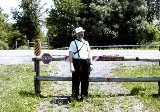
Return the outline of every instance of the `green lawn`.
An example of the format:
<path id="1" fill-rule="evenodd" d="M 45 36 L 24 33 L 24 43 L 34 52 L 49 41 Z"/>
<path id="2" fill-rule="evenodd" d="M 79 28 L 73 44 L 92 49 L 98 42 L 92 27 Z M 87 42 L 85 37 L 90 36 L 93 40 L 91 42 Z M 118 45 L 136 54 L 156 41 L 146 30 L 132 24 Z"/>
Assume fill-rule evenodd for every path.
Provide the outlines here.
<path id="1" fill-rule="evenodd" d="M 132 95 L 134 95 L 141 99 L 146 105 L 147 106 L 154 109 L 158 111 L 160 111 L 160 96 L 157 95 L 159 87 L 158 86 L 158 82 L 123 82 L 122 84 L 130 91 Z M 114 73 L 118 75 L 120 77 L 160 77 L 160 66 L 157 64 L 152 64 L 151 62 L 151 65 L 146 65 L 130 66 L 126 66 L 122 64 L 119 67 L 114 70 Z"/>
<path id="2" fill-rule="evenodd" d="M 35 96 L 34 91 L 34 79 L 35 73 L 33 70 L 33 66 L 29 65 L 0 65 L 0 111 L 11 112 L 32 112 L 36 109 L 34 109 L 39 103 L 40 102 L 44 100 L 45 99 Z M 47 87 L 51 83 L 42 82 L 47 84 L 42 84 L 44 85 L 42 89 Z M 41 71 L 44 72 L 43 74 L 45 74 L 45 72 L 46 71 Z"/>
<path id="3" fill-rule="evenodd" d="M 48 81 L 48 82 L 42 81 L 42 94 L 45 98 L 35 96 L 34 91 L 34 79 L 35 73 L 32 65 L 27 65 L 21 64 L 23 65 L 0 65 L 0 111 L 9 112 L 37 112 L 36 107 L 38 107 L 40 103 L 46 101 L 52 103 L 49 105 L 44 105 L 48 108 L 48 112 L 52 112 L 58 100 L 58 111 L 61 112 L 63 109 L 63 105 L 65 105 L 70 112 L 83 112 L 81 111 L 97 112 L 116 111 L 117 108 L 123 111 L 128 111 L 128 108 L 132 107 L 131 111 L 133 111 L 135 103 L 133 97 L 120 97 L 115 94 L 110 93 L 107 89 L 103 90 L 99 89 L 103 83 L 91 83 L 90 86 L 89 93 L 90 97 L 89 101 L 85 101 L 81 102 L 74 101 L 66 104 L 63 104 L 63 102 L 60 98 L 59 100 L 52 94 L 58 94 L 62 95 L 71 94 L 71 85 L 69 85 L 69 82 L 52 82 Z M 145 105 L 142 111 L 146 112 L 145 109 L 151 108 L 150 110 L 156 111 L 160 111 L 160 99 L 157 95 L 158 91 L 158 87 L 157 83 L 145 83 L 139 82 L 141 83 L 121 83 L 128 88 L 131 93 L 135 98 L 139 98 Z M 119 77 L 134 77 L 155 76 L 159 76 L 160 71 L 160 67 L 157 65 L 146 66 L 142 65 L 138 66 L 126 66 L 122 64 L 119 68 L 118 68 L 113 71 L 115 74 L 119 74 Z M 52 72 L 57 72 L 56 64 L 48 64 L 50 65 L 41 66 L 41 71 L 43 75 L 47 75 L 50 73 L 55 74 Z M 114 84 L 111 86 L 117 86 Z"/>

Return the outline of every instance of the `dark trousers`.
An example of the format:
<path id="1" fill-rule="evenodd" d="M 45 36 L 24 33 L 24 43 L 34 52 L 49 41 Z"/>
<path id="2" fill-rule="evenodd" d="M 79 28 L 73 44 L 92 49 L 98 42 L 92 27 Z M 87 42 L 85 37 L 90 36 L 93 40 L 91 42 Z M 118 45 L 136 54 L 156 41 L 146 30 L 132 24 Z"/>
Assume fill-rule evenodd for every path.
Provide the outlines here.
<path id="1" fill-rule="evenodd" d="M 88 92 L 89 80 L 88 82 L 90 73 L 90 67 L 89 60 L 87 59 L 73 59 L 73 63 L 75 70 L 76 71 L 72 73 L 72 95 L 76 97 L 78 97 L 79 93 L 79 87 L 81 81 L 81 96 L 88 96 Z"/>

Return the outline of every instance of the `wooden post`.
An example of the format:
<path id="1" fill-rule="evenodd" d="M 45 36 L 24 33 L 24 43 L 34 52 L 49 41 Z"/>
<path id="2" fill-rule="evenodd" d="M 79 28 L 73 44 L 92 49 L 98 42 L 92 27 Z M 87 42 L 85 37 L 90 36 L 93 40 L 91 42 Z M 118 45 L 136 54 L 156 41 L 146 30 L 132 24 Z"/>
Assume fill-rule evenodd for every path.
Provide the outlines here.
<path id="1" fill-rule="evenodd" d="M 159 86 L 158 94 L 160 97 L 160 82 L 158 82 L 158 88 Z"/>
<path id="2" fill-rule="evenodd" d="M 34 60 L 34 69 L 35 73 L 37 70 L 36 69 L 37 65 L 37 61 L 36 60 L 38 59 L 34 59 L 33 62 Z"/>
<path id="3" fill-rule="evenodd" d="M 17 42 L 16 40 L 15 47 L 17 50 Z"/>
<path id="4" fill-rule="evenodd" d="M 28 39 L 27 41 L 28 49 L 30 49 L 30 45 L 28 44 L 30 44 Z"/>
<path id="5" fill-rule="evenodd" d="M 40 70 L 39 66 L 40 68 L 40 64 L 39 60 L 35 59 L 34 62 L 35 60 L 35 65 L 36 75 L 34 79 L 35 95 L 36 94 L 38 96 L 40 96 L 41 90 L 41 84 L 39 80 L 37 80 L 37 76 L 40 76 Z"/>
<path id="6" fill-rule="evenodd" d="M 159 52 L 160 50 L 160 45 L 159 47 Z M 160 60 L 159 62 L 159 67 L 160 65 Z"/>

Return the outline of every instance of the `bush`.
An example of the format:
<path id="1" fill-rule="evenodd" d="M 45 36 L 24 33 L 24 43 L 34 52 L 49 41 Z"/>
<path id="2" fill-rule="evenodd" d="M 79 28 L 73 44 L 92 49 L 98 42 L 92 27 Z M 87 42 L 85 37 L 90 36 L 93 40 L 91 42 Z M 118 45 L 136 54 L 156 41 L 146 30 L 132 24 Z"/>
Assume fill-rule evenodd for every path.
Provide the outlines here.
<path id="1" fill-rule="evenodd" d="M 26 36 L 23 36 L 20 32 L 15 30 L 15 31 L 9 33 L 9 37 L 8 46 L 12 49 L 16 48 L 15 44 L 17 40 L 17 47 L 19 47 L 25 45 L 26 45 Z"/>
<path id="2" fill-rule="evenodd" d="M 8 48 L 8 44 L 3 41 L 0 40 L 0 50 L 7 50 Z"/>

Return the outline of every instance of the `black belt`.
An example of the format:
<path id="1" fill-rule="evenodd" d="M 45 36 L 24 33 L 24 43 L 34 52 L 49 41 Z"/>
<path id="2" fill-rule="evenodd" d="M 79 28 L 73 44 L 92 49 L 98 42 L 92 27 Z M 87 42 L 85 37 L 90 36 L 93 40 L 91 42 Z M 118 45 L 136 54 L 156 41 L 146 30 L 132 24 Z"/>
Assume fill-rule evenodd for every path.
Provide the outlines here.
<path id="1" fill-rule="evenodd" d="M 89 60 L 87 59 L 80 59 L 76 58 L 78 59 L 72 58 L 75 60 Z"/>

